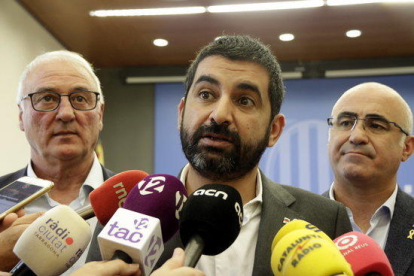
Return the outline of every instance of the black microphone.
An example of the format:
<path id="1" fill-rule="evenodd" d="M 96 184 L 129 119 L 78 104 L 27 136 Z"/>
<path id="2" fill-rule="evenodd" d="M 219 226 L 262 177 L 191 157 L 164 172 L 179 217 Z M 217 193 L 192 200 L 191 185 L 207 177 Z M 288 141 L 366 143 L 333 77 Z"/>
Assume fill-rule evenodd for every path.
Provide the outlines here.
<path id="1" fill-rule="evenodd" d="M 229 247 L 236 239 L 239 234 L 243 219 L 243 207 L 241 197 L 237 190 L 230 186 L 222 184 L 207 184 L 198 189 L 189 197 L 182 210 L 180 216 L 180 235 L 185 248 L 185 261 L 184 266 L 195 267 L 202 254 L 207 255 L 216 255 L 221 253 Z"/>

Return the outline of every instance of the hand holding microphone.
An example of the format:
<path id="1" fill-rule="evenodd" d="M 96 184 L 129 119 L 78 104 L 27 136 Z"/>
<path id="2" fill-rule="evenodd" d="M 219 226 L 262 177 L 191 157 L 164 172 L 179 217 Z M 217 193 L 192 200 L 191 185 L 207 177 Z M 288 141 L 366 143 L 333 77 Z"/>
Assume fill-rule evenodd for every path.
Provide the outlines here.
<path id="1" fill-rule="evenodd" d="M 4 271 L 8 271 L 13 268 L 13 267 L 19 260 L 15 254 L 13 253 L 13 249 L 17 241 L 30 224 L 43 214 L 43 212 L 23 216 L 14 220 L 12 224 L 6 229 L 0 233 L 0 270 Z"/>
<path id="2" fill-rule="evenodd" d="M 141 272 L 138 264 L 128 264 L 120 260 L 115 260 L 111 261 L 92 262 L 88 263 L 83 266 L 75 272 L 69 276 L 110 276 L 117 275 L 130 276 L 128 275 L 140 276 Z M 167 261 L 158 269 L 151 274 L 151 276 L 205 276 L 204 273 L 196 269 L 187 267 L 183 267 L 184 259 L 184 251 L 180 248 L 176 248 L 172 257 Z"/>
<path id="3" fill-rule="evenodd" d="M 139 264 L 143 275 L 148 275 L 155 265 L 161 254 L 164 248 L 163 243 L 170 239 L 178 230 L 179 211 L 186 200 L 186 191 L 184 186 L 180 180 L 173 176 L 160 174 L 147 176 L 134 187 L 128 195 L 122 208 L 118 209 L 98 236 L 98 240 L 101 253 L 103 260 L 109 260 L 119 258 L 126 262 L 133 262 Z"/>
<path id="4" fill-rule="evenodd" d="M 13 275 L 24 275 L 28 272 L 32 271 L 39 276 L 53 276 L 60 275 L 73 265 L 83 253 L 89 242 L 91 237 L 91 232 L 88 224 L 74 211 L 67 206 L 63 205 L 59 205 L 49 210 L 40 217 L 30 224 L 20 237 L 12 251 L 24 262 L 24 266 L 16 266 L 16 270 L 13 270 Z"/>
<path id="5" fill-rule="evenodd" d="M 165 262 L 162 266 L 151 274 L 151 276 L 205 276 L 205 275 L 202 271 L 192 268 L 184 266 L 185 255 L 184 251 L 180 248 L 176 248 L 174 251 L 172 258 L 171 258 Z"/>
<path id="6" fill-rule="evenodd" d="M 20 217 L 24 216 L 26 214 L 23 208 L 14 213 L 10 213 L 4 217 L 4 219 L 0 221 L 0 233 L 5 230 L 12 225 L 12 223 Z"/>
<path id="7" fill-rule="evenodd" d="M 87 263 L 80 268 L 74 272 L 69 275 L 72 276 L 120 276 L 118 275 L 127 276 L 133 275 L 137 276 L 141 276 L 141 272 L 140 272 L 138 264 L 128 264 L 120 260 L 112 260 L 114 261 L 109 261 L 91 262 Z"/>

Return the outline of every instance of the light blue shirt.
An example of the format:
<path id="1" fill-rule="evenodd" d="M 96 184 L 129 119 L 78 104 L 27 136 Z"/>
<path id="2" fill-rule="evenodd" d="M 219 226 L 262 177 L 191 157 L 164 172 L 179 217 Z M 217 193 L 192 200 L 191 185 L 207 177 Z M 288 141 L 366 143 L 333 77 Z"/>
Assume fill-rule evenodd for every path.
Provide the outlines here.
<path id="1" fill-rule="evenodd" d="M 398 188 L 398 185 L 396 185 L 395 189 L 391 196 L 378 208 L 372 216 L 370 220 L 370 227 L 365 234 L 374 239 L 381 247 L 384 251 L 389 231 L 391 221 L 393 216 Z M 350 208 L 346 207 L 347 213 L 354 231 L 362 232 L 358 226 L 353 218 L 353 214 Z M 329 199 L 335 200 L 333 188 L 333 184 L 332 184 L 329 191 Z"/>

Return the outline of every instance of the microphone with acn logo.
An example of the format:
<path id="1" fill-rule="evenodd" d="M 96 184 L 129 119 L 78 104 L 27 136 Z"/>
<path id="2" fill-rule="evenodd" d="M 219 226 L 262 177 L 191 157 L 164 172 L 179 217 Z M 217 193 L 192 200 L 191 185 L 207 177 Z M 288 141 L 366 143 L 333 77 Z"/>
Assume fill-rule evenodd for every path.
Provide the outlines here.
<path id="1" fill-rule="evenodd" d="M 353 274 L 350 265 L 332 242 L 324 238 L 318 233 L 311 230 L 306 230 L 295 230 L 285 235 L 272 248 L 271 263 L 272 270 L 275 276 L 296 276 L 300 275 L 313 276 L 352 276 Z"/>
<path id="2" fill-rule="evenodd" d="M 202 254 L 207 255 L 216 255 L 221 253 L 225 250 L 236 240 L 243 222 L 243 207 L 241 197 L 237 190 L 230 186 L 222 184 L 207 184 L 195 191 L 188 199 L 182 210 L 180 217 L 180 233 L 181 239 L 185 247 L 185 259 L 184 266 L 195 267 Z"/>
<path id="3" fill-rule="evenodd" d="M 102 185 L 92 191 L 89 195 L 91 205 L 89 205 L 83 208 L 76 210 L 79 215 L 85 219 L 88 219 L 95 216 L 102 225 L 106 224 L 118 208 L 122 206 L 125 201 L 127 196 L 132 188 L 139 182 L 148 175 L 147 173 L 139 170 L 130 170 L 115 175 L 106 180 Z"/>
<path id="4" fill-rule="evenodd" d="M 60 275 L 72 266 L 77 261 L 84 251 L 88 244 L 91 238 L 91 231 L 88 223 L 69 207 L 64 205 L 60 205 L 51 209 L 32 223 L 23 233 L 15 245 L 13 252 L 20 258 L 24 265 L 19 265 L 18 268 L 11 271 L 12 275 L 27 275 L 30 271 L 39 276 L 51 276 Z"/>
<path id="5" fill-rule="evenodd" d="M 373 276 L 394 276 L 394 274 L 390 263 L 385 253 L 379 245 L 370 237 L 362 233 L 354 231 L 345 234 L 335 239 L 334 241 L 336 245 L 345 258 L 351 265 L 355 276 L 364 276 L 368 275 Z"/>
<path id="6" fill-rule="evenodd" d="M 120 259 L 128 263 L 134 262 L 139 264 L 143 276 L 147 275 L 151 272 L 164 249 L 163 243 L 170 239 L 178 231 L 178 226 L 179 212 L 187 198 L 187 194 L 184 186 L 180 180 L 173 176 L 164 174 L 156 174 L 147 176 L 134 187 L 130 192 L 124 204 L 123 208 L 119 208 L 98 236 L 98 240 L 101 253 L 103 260 Z"/>

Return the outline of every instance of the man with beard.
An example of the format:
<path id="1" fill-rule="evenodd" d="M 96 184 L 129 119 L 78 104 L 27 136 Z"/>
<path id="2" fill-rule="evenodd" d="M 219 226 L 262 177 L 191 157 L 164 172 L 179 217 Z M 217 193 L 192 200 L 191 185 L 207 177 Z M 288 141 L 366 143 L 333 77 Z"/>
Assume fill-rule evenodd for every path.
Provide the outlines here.
<path id="1" fill-rule="evenodd" d="M 405 100 L 393 89 L 379 83 L 363 83 L 348 90 L 339 98 L 332 110 L 332 117 L 327 120 L 330 127 L 328 144 L 330 161 L 334 174 L 334 181 L 330 189 L 324 195 L 345 205 L 354 230 L 362 232 L 374 239 L 384 250 L 392 265 L 395 275 L 414 275 L 414 239 L 413 235 L 414 199 L 399 188 L 397 181 L 397 173 L 401 162 L 408 160 L 414 150 L 414 138 L 411 134 L 413 126 L 413 117 L 411 109 Z"/>
<path id="2" fill-rule="evenodd" d="M 279 65 L 270 49 L 257 40 L 246 36 L 224 36 L 203 48 L 191 65 L 186 76 L 186 93 L 178 107 L 178 125 L 183 150 L 189 162 L 181 171 L 180 176 L 189 194 L 206 184 L 213 183 L 221 183 L 234 187 L 241 195 L 244 207 L 244 216 L 241 230 L 237 239 L 227 250 L 216 256 L 201 256 L 196 267 L 209 276 L 220 275 L 273 275 L 270 263 L 272 239 L 287 220 L 303 219 L 317 226 L 332 238 L 352 230 L 344 206 L 315 194 L 290 186 L 280 185 L 269 180 L 258 168 L 259 161 L 266 147 L 273 147 L 281 134 L 285 124 L 285 117 L 279 113 L 284 94 L 284 89 Z M 170 257 L 174 248 L 183 246 L 178 234 L 165 244 L 165 251 L 159 262 L 161 264 Z"/>

